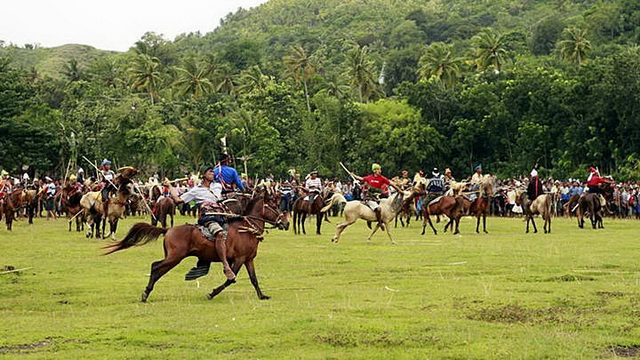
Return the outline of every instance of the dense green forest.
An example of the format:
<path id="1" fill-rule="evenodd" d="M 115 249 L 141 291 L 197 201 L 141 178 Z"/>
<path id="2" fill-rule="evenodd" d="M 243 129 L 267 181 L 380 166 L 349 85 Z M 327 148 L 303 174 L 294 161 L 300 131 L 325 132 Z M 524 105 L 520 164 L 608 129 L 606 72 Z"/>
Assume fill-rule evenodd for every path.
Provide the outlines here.
<path id="1" fill-rule="evenodd" d="M 621 179 L 640 178 L 640 4 L 635 0 L 502 0 L 488 1 L 466 0 L 272 0 L 256 8 L 229 14 L 213 32 L 184 34 L 172 40 L 148 32 L 125 53 L 109 53 L 87 48 L 62 53 L 0 42 L 0 166 L 14 173 L 26 163 L 41 172 L 62 174 L 70 161 L 82 164 L 81 155 L 92 159 L 113 158 L 117 165 L 134 165 L 148 173 L 158 171 L 171 176 L 213 162 L 222 149 L 219 139 L 226 135 L 232 155 L 247 157 L 250 175 L 273 173 L 282 177 L 291 166 L 303 173 L 317 167 L 323 175 L 342 174 L 337 164 L 341 160 L 363 174 L 374 161 L 382 164 L 387 175 L 409 170 L 451 167 L 457 177 L 467 177 L 478 162 L 488 171 L 506 177 L 527 173 L 537 161 L 544 176 L 583 177 L 591 164 Z"/>

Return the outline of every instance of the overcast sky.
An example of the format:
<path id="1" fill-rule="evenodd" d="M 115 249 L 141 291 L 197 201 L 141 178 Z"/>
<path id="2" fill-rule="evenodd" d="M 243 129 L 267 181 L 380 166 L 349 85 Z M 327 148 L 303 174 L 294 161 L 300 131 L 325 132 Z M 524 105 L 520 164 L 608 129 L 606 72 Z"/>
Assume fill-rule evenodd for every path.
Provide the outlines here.
<path id="1" fill-rule="evenodd" d="M 3 0 L 0 14 L 0 40 L 22 46 L 27 43 L 37 43 L 44 47 L 52 47 L 70 43 L 90 45 L 103 50 L 125 51 L 147 31 L 159 32 L 172 41 L 177 34 L 199 31 L 203 34 L 212 30 L 219 25 L 221 18 L 241 7 L 248 8 L 257 6 L 267 0 L 185 0 L 179 1 L 157 0 L 104 0 L 100 1 L 90 0 Z"/>

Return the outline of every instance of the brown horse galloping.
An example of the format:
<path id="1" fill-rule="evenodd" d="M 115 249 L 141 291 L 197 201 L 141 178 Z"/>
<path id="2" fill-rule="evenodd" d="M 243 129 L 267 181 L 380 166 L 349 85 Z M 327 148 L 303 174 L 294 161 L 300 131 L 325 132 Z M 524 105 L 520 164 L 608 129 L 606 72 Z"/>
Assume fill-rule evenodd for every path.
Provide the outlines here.
<path id="1" fill-rule="evenodd" d="M 207 240 L 196 226 L 188 224 L 179 226 L 169 229 L 155 227 L 146 223 L 137 223 L 129 231 L 123 240 L 107 247 L 108 251 L 105 255 L 137 245 L 143 245 L 158 238 L 161 234 L 165 234 L 164 245 L 165 259 L 152 263 L 150 280 L 142 295 L 141 301 L 146 302 L 156 283 L 161 277 L 177 265 L 185 258 L 189 256 L 197 256 L 200 262 L 220 262 L 214 242 Z M 288 215 L 280 212 L 277 207 L 266 203 L 264 196 L 258 196 L 250 201 L 244 216 L 230 219 L 228 226 L 227 247 L 227 254 L 230 266 L 236 275 L 244 264 L 257 294 L 260 299 L 270 298 L 263 294 L 258 284 L 253 261 L 257 254 L 257 249 L 262 237 L 266 222 L 281 229 L 288 229 Z M 220 286 L 214 289 L 208 296 L 210 300 L 217 295 L 236 280 L 228 280 Z"/>

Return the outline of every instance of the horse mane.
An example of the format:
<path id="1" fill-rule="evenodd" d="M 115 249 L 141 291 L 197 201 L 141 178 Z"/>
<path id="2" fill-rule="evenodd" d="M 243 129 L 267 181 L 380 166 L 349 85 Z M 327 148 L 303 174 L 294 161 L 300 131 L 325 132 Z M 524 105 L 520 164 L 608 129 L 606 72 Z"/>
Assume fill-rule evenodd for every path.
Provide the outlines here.
<path id="1" fill-rule="evenodd" d="M 245 213 L 242 215 L 249 215 L 251 210 L 253 209 L 258 201 L 263 200 L 264 202 L 264 197 L 262 196 L 256 196 L 251 199 L 250 200 L 245 209 Z"/>

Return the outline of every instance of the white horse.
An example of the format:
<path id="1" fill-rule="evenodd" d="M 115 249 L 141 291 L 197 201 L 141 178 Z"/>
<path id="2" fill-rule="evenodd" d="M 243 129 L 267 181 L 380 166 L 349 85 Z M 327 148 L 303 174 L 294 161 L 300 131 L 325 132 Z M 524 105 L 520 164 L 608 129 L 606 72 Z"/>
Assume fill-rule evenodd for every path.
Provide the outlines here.
<path id="1" fill-rule="evenodd" d="M 342 194 L 336 193 L 331 198 L 329 204 L 322 209 L 322 213 L 326 211 L 334 205 L 338 203 L 346 203 L 344 209 L 345 221 L 337 225 L 335 235 L 332 239 L 333 242 L 338 243 L 341 234 L 346 228 L 360 219 L 377 224 L 367 239 L 368 242 L 380 227 L 380 225 L 377 221 L 374 211 L 368 206 L 358 200 L 347 201 Z M 402 209 L 403 205 L 406 201 L 411 201 L 413 197 L 413 193 L 409 191 L 405 191 L 395 193 L 388 198 L 380 200 L 381 218 L 391 243 L 395 244 L 390 232 L 390 223 Z"/>

